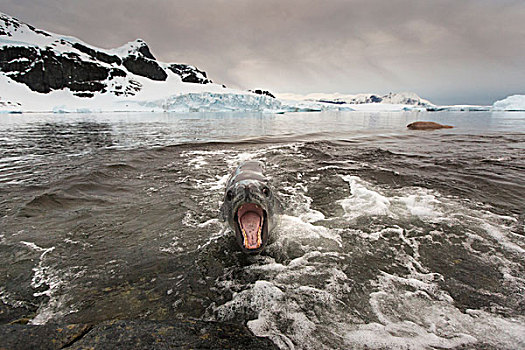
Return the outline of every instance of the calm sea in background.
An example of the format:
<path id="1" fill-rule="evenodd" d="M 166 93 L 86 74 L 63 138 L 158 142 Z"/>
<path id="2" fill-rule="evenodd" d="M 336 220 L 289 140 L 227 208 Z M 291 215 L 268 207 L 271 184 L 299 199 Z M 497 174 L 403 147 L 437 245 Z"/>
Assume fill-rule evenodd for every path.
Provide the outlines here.
<path id="1" fill-rule="evenodd" d="M 3 324 L 27 317 L 33 325 L 49 322 L 92 323 L 117 319 L 197 319 L 246 324 L 256 335 L 267 336 L 281 348 L 315 349 L 403 347 L 422 348 L 525 348 L 525 200 L 525 113 L 467 112 L 402 112 L 388 113 L 324 112 L 283 114 L 217 113 L 163 114 L 131 113 L 99 114 L 0 114 L 0 319 Z M 281 221 L 263 255 L 247 257 L 238 251 L 231 232 L 217 218 L 227 177 L 240 162 L 250 159 L 262 160 L 284 204 Z M 432 131 L 408 131 L 406 125 L 420 119 L 451 125 L 455 128 Z"/>

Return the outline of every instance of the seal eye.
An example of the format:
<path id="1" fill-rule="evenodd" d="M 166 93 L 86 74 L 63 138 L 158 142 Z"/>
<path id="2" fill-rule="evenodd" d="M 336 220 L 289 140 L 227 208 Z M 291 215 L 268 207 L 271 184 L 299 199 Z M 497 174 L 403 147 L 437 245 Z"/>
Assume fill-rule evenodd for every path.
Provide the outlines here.
<path id="1" fill-rule="evenodd" d="M 270 189 L 268 187 L 264 187 L 262 190 L 262 193 L 267 197 L 269 197 L 270 193 Z"/>
<path id="2" fill-rule="evenodd" d="M 229 202 L 230 201 L 233 199 L 233 193 L 230 189 L 228 192 L 227 190 L 226 197 Z"/>

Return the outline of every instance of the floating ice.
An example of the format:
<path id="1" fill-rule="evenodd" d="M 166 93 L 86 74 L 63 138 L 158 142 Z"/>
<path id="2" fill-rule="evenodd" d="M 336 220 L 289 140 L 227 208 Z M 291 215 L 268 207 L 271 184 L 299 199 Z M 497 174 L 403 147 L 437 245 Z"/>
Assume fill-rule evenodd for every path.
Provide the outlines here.
<path id="1" fill-rule="evenodd" d="M 525 111 L 525 95 L 512 95 L 502 100 L 496 101 L 493 105 L 493 110 L 500 111 Z"/>

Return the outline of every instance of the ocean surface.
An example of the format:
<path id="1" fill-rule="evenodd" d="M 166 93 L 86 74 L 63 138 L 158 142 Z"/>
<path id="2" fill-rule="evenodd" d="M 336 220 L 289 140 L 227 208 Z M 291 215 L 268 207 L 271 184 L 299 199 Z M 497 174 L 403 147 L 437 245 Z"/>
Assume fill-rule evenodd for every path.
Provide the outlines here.
<path id="1" fill-rule="evenodd" d="M 238 113 L 142 114 L 38 114 L 0 115 L 0 323 L 23 322 L 40 325 L 48 322 L 89 323 L 120 319 L 170 320 L 177 319 L 199 319 L 244 324 L 256 335 L 268 337 L 282 349 L 400 348 L 423 349 L 525 349 L 525 113 L 457 112 L 406 112 L 386 113 L 324 112 L 277 115 Z M 226 180 L 237 164 L 250 159 L 262 160 L 284 205 L 279 224 L 263 254 L 249 257 L 239 252 L 230 230 L 217 218 Z M 430 131 L 408 131 L 406 125 L 418 119 L 453 125 L 453 129 Z"/>

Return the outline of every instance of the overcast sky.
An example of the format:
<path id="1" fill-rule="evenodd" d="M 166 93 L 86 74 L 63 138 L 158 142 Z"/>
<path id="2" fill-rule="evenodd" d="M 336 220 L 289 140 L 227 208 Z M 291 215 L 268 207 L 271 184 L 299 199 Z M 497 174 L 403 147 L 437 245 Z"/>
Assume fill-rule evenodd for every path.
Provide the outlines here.
<path id="1" fill-rule="evenodd" d="M 145 39 L 155 56 L 162 61 L 193 64 L 206 71 L 213 81 L 242 89 L 261 88 L 280 93 L 340 92 L 350 94 L 364 92 L 383 93 L 413 91 L 437 104 L 489 104 L 510 94 L 525 93 L 525 0 L 246 0 L 0 0 L 0 11 L 45 30 L 77 37 L 95 46 L 112 49 L 137 38 Z"/>

